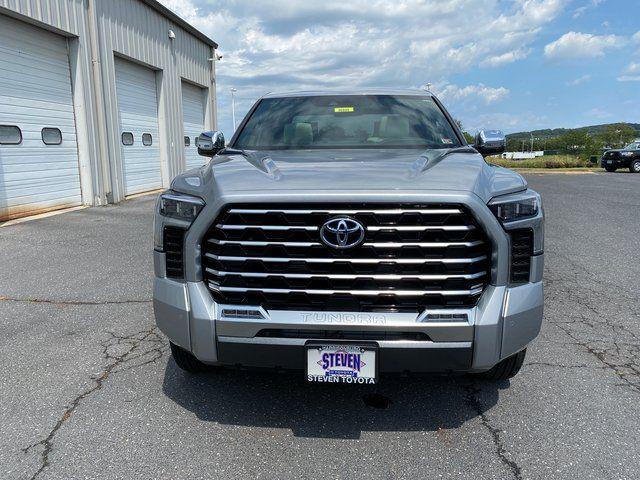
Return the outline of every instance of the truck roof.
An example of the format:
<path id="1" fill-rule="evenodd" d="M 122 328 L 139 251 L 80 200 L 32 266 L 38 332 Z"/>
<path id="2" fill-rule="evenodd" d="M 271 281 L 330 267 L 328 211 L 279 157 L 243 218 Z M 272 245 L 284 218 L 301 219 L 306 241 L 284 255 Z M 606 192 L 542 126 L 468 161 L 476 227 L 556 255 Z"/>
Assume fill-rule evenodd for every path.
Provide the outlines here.
<path id="1" fill-rule="evenodd" d="M 433 96 L 433 93 L 426 90 L 418 89 L 377 88 L 354 88 L 352 89 L 338 89 L 334 90 L 330 89 L 325 90 L 299 91 L 272 92 L 265 95 L 261 98 L 281 98 L 290 97 L 313 96 L 338 95 L 347 95 L 351 96 L 358 95 L 404 95 L 427 96 Z"/>

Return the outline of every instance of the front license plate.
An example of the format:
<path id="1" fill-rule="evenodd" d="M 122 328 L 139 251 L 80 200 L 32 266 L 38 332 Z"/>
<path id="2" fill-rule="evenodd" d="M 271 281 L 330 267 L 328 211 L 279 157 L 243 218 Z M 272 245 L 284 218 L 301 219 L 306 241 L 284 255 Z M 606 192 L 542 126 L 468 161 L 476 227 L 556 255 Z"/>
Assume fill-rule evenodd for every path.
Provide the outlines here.
<path id="1" fill-rule="evenodd" d="M 346 383 L 361 384 L 372 384 L 376 383 L 377 364 L 376 366 L 376 349 L 371 347 L 347 344 L 309 345 L 307 349 L 307 381 L 314 382 Z"/>
<path id="2" fill-rule="evenodd" d="M 607 163 L 608 164 L 612 164 L 613 163 L 612 160 L 608 160 Z"/>

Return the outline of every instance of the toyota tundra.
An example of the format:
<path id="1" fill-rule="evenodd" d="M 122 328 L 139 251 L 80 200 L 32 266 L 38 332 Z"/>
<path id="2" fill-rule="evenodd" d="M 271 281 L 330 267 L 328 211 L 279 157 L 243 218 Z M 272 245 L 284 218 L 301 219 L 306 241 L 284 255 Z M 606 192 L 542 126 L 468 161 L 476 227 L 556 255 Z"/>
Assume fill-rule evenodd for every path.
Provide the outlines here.
<path id="1" fill-rule="evenodd" d="M 193 373 L 221 365 L 299 370 L 311 382 L 376 383 L 384 373 L 469 373 L 500 382 L 515 375 L 522 365 L 527 346 L 539 334 L 543 313 L 543 210 L 540 197 L 518 173 L 488 163 L 484 157 L 504 151 L 505 136 L 497 130 L 480 130 L 471 146 L 437 97 L 423 90 L 363 90 L 342 92 L 303 92 L 266 95 L 255 103 L 227 145 L 220 131 L 204 132 L 197 140 L 198 152 L 211 159 L 203 166 L 178 175 L 157 201 L 154 230 L 154 308 L 157 326 L 168 338 L 176 366 Z"/>

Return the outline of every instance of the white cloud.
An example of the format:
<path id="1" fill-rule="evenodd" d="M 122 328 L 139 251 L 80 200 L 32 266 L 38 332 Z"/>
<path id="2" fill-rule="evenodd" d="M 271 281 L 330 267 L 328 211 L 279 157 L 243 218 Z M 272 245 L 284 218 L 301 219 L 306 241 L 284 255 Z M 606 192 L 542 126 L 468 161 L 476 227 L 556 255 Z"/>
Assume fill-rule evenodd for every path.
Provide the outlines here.
<path id="1" fill-rule="evenodd" d="M 589 10 L 594 8 L 603 3 L 604 3 L 605 0 L 590 0 L 590 1 L 580 7 L 579 7 L 574 10 L 573 17 L 574 19 L 579 17 L 585 13 Z"/>
<path id="2" fill-rule="evenodd" d="M 619 48 L 625 45 L 626 41 L 624 37 L 613 35 L 596 35 L 571 31 L 565 34 L 555 41 L 546 45 L 544 49 L 544 53 L 547 58 L 556 60 L 600 57 L 604 55 L 606 50 L 610 49 Z"/>
<path id="3" fill-rule="evenodd" d="M 640 81 L 640 63 L 632 62 L 623 70 L 622 75 L 616 79 L 621 82 L 625 82 Z"/>
<path id="4" fill-rule="evenodd" d="M 453 102 L 473 98 L 481 99 L 485 104 L 489 104 L 497 102 L 508 96 L 510 92 L 506 87 L 488 87 L 482 84 L 472 85 L 461 87 L 451 84 L 447 84 L 441 87 L 437 87 L 435 93 L 444 100 Z"/>
<path id="5" fill-rule="evenodd" d="M 529 49 L 519 49 L 511 51 L 498 55 L 492 56 L 484 60 L 480 64 L 480 66 L 485 67 L 497 67 L 520 60 L 526 58 L 529 54 L 531 50 Z"/>
<path id="6" fill-rule="evenodd" d="M 632 41 L 636 43 L 640 43 L 640 31 L 637 31 L 632 37 Z"/>
<path id="7" fill-rule="evenodd" d="M 585 74 L 585 75 L 579 77 L 573 80 L 566 82 L 566 85 L 571 86 L 576 86 L 587 82 L 593 77 L 589 74 Z"/>
<path id="8" fill-rule="evenodd" d="M 628 74 L 640 74 L 640 63 L 632 62 L 625 69 L 623 73 Z"/>

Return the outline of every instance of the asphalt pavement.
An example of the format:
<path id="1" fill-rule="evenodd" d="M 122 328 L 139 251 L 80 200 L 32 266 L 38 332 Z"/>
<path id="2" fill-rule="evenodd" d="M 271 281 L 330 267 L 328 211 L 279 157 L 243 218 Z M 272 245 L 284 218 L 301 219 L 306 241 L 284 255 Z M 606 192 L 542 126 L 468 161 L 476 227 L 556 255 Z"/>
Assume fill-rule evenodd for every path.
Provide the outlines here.
<path id="1" fill-rule="evenodd" d="M 528 174 L 530 185 L 542 194 L 547 214 L 545 320 L 541 334 L 529 350 L 524 367 L 516 378 L 498 385 L 461 378 L 388 378 L 376 386 L 308 385 L 300 375 L 248 372 L 229 370 L 197 376 L 185 375 L 172 361 L 163 335 L 155 328 L 151 302 L 153 197 L 142 197 L 116 206 L 92 208 L 0 228 L 0 479 L 143 478 L 174 479 L 313 478 L 640 479 L 640 175 L 616 174 Z"/>

